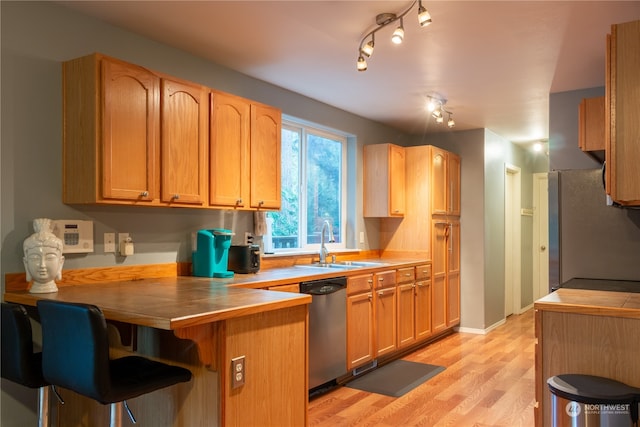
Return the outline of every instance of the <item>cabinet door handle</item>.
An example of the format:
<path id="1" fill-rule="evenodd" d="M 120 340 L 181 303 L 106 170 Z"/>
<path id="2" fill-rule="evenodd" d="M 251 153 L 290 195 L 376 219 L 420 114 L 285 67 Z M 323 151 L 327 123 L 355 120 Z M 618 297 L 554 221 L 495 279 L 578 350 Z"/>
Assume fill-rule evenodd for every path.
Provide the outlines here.
<path id="1" fill-rule="evenodd" d="M 404 275 L 405 277 L 409 277 L 412 275 L 409 273 L 405 273 Z"/>
<path id="2" fill-rule="evenodd" d="M 373 296 L 370 292 L 368 295 L 368 299 L 371 300 L 372 300 Z"/>
<path id="3" fill-rule="evenodd" d="M 368 283 L 371 284 L 373 283 L 373 280 L 372 279 L 368 279 Z"/>
<path id="4" fill-rule="evenodd" d="M 180 198 L 179 194 L 174 194 L 172 198 L 175 200 L 178 200 Z"/>
<path id="5" fill-rule="evenodd" d="M 241 198 L 240 198 L 236 200 L 236 205 L 241 205 L 243 202 Z"/>
<path id="6" fill-rule="evenodd" d="M 383 292 L 384 293 L 381 289 L 379 292 L 378 290 L 378 296 L 383 296 Z"/>
<path id="7" fill-rule="evenodd" d="M 383 282 L 384 280 L 384 278 L 383 277 L 379 277 L 378 280 L 379 282 Z"/>
<path id="8" fill-rule="evenodd" d="M 149 194 L 148 191 L 144 191 L 140 193 L 140 197 L 148 197 Z"/>

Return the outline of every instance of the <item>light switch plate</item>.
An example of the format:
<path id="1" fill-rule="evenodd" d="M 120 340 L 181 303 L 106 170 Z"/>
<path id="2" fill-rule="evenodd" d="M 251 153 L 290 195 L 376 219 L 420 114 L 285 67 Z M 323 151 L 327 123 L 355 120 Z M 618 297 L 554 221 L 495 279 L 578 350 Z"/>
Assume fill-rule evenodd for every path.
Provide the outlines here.
<path id="1" fill-rule="evenodd" d="M 104 233 L 104 252 L 107 253 L 114 253 L 115 251 L 115 233 Z"/>

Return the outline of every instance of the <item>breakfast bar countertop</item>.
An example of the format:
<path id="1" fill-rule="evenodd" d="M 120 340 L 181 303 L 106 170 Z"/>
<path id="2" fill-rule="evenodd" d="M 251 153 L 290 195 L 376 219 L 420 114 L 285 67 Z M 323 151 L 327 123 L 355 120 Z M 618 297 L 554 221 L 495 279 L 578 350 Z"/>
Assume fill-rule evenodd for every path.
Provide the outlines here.
<path id="1" fill-rule="evenodd" d="M 607 291 L 583 289 L 561 288 L 541 298 L 534 303 L 535 309 L 541 310 L 563 312 L 601 316 L 622 317 L 640 319 L 640 293 Z"/>
<path id="2" fill-rule="evenodd" d="M 311 295 L 230 287 L 210 279 L 185 276 L 179 276 L 93 284 L 89 285 L 60 287 L 57 292 L 44 294 L 32 294 L 27 291 L 14 291 L 3 294 L 6 301 L 35 307 L 38 299 L 46 299 L 94 304 L 100 308 L 107 319 L 133 324 L 161 329 L 172 330 L 244 316 L 252 314 L 310 303 Z"/>

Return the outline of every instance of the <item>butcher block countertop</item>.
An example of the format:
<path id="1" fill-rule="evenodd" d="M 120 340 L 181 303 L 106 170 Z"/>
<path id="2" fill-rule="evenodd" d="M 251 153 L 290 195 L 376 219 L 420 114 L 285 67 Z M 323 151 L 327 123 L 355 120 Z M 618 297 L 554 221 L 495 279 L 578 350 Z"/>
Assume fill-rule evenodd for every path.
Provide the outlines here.
<path id="1" fill-rule="evenodd" d="M 597 290 L 577 289 L 561 288 L 534 302 L 534 307 L 539 310 L 552 311 L 589 315 L 619 317 L 640 319 L 640 293 L 603 291 Z"/>

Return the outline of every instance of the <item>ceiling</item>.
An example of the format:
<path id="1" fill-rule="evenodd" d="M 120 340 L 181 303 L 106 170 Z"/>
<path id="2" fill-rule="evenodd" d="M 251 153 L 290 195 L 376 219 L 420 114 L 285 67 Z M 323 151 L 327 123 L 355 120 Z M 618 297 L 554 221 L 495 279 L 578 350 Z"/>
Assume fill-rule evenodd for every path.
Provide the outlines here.
<path id="1" fill-rule="evenodd" d="M 401 13 L 411 5 L 411 1 L 300 1 L 61 1 L 67 7 L 246 74 L 366 118 L 380 122 L 411 134 L 421 134 L 449 130 L 446 125 L 437 125 L 425 109 L 427 97 L 433 94 L 447 100 L 446 108 L 453 113 L 457 130 L 487 128 L 512 142 L 525 143 L 548 139 L 548 94 L 604 85 L 606 36 L 612 24 L 640 19 L 640 1 L 423 1 L 434 22 L 426 28 L 417 24 L 417 5 L 404 17 L 405 42 L 394 46 L 389 40 L 397 22 L 379 30 L 376 34 L 374 54 L 367 59 L 368 71 L 358 72 L 356 66 L 359 45 L 364 35 L 376 27 L 375 15 L 385 12 Z"/>

